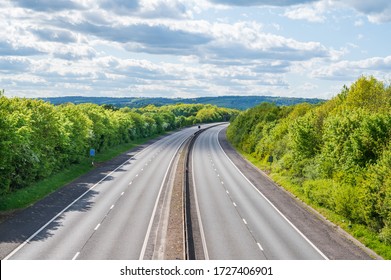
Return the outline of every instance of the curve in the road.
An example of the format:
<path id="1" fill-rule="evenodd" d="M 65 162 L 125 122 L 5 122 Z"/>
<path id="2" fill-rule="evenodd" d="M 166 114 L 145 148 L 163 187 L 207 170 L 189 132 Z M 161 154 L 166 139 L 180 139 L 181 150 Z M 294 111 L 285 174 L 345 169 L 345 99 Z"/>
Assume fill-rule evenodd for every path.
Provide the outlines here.
<path id="1" fill-rule="evenodd" d="M 193 148 L 193 180 L 196 202 L 198 209 L 199 223 L 201 227 L 204 251 L 210 259 L 328 259 L 325 255 L 318 249 L 268 200 L 252 184 L 228 158 L 218 141 L 218 134 L 222 127 L 211 129 L 199 136 Z"/>
<path id="2" fill-rule="evenodd" d="M 152 220 L 155 214 L 160 195 L 172 161 L 183 141 L 195 132 L 198 128 L 192 127 L 168 136 L 154 143 L 133 156 L 117 167 L 58 213 L 54 214 L 52 219 L 47 222 L 43 222 L 43 226 L 37 231 L 32 234 L 19 246 L 4 258 L 7 259 L 133 259 L 148 258 L 147 245 L 151 229 Z"/>

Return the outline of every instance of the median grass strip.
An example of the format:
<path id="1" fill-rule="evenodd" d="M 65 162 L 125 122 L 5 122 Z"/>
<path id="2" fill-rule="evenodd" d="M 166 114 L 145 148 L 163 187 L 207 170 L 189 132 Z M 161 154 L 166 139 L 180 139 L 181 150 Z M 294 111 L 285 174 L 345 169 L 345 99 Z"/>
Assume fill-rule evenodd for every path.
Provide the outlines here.
<path id="1" fill-rule="evenodd" d="M 346 218 L 324 207 L 322 207 L 315 202 L 309 199 L 303 192 L 303 188 L 293 182 L 290 177 L 273 171 L 269 163 L 265 163 L 256 159 L 251 155 L 245 153 L 239 150 L 237 150 L 241 155 L 258 168 L 268 174 L 269 177 L 275 182 L 291 193 L 299 199 L 316 210 L 327 219 L 340 227 L 362 243 L 367 247 L 371 249 L 385 259 L 391 260 L 391 246 L 381 241 L 376 233 L 363 225 L 353 223 Z"/>
<path id="2" fill-rule="evenodd" d="M 91 164 L 91 158 L 86 158 L 81 163 L 72 165 L 69 167 L 49 177 L 24 188 L 8 194 L 2 194 L 0 197 L 0 211 L 7 213 L 20 209 L 22 209 L 34 203 L 67 184 L 95 168 Z M 161 135 L 156 135 L 151 137 L 142 139 L 129 143 L 120 145 L 113 147 L 106 151 L 96 154 L 94 162 L 98 164 L 103 163 L 114 158 L 119 155 L 131 149 L 143 144 L 152 139 L 159 137 Z"/>

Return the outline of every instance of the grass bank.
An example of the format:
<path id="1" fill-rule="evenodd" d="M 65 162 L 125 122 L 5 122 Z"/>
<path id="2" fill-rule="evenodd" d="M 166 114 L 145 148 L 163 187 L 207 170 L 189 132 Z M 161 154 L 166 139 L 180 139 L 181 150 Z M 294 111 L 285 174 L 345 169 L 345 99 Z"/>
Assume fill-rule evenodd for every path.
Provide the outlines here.
<path id="1" fill-rule="evenodd" d="M 348 219 L 326 208 L 322 207 L 307 197 L 303 191 L 303 188 L 293 182 L 293 180 L 289 177 L 273 171 L 270 164 L 258 160 L 250 155 L 238 150 L 241 155 L 258 168 L 262 170 L 269 175 L 270 178 L 279 185 L 291 193 L 299 199 L 316 210 L 327 219 L 333 223 L 339 226 L 366 246 L 384 258 L 390 260 L 391 258 L 391 245 L 387 245 L 378 238 L 378 234 L 363 225 L 350 222 Z"/>
<path id="2" fill-rule="evenodd" d="M 5 213 L 24 208 L 35 203 L 49 194 L 55 191 L 95 168 L 91 163 L 91 159 L 87 158 L 78 164 L 74 164 L 63 170 L 47 178 L 33 184 L 25 188 L 0 196 L 0 211 L 5 212 Z M 119 155 L 129 150 L 145 143 L 150 140 L 157 138 L 162 135 L 156 135 L 149 138 L 146 138 L 131 142 L 132 143 L 123 144 L 113 147 L 108 150 L 95 155 L 95 163 L 103 163 L 114 158 Z"/>

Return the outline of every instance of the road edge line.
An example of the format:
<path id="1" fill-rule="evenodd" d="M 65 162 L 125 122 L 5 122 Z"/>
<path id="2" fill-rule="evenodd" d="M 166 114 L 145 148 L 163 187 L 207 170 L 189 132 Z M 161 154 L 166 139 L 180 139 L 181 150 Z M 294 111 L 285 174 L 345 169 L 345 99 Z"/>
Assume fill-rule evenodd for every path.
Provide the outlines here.
<path id="1" fill-rule="evenodd" d="M 3 260 L 8 260 L 20 250 L 36 236 L 55 220 L 59 217 L 72 206 L 98 185 L 124 165 L 129 162 L 130 159 L 133 158 L 143 152 L 152 145 L 155 143 L 153 143 L 140 151 L 133 155 L 128 159 L 109 173 L 78 197 L 74 200 L 71 203 L 58 213 L 50 220 L 46 223 L 28 238 L 21 244 L 7 255 Z"/>
<path id="2" fill-rule="evenodd" d="M 192 178 L 193 184 L 194 198 L 196 206 L 196 210 L 197 214 L 200 233 L 202 243 L 203 247 L 204 256 L 205 260 L 209 260 L 209 256 L 207 247 L 206 242 L 205 234 L 204 232 L 202 220 L 200 210 L 198 201 L 198 197 L 196 189 L 196 185 L 194 173 L 194 153 L 192 152 L 191 156 L 192 168 Z M 196 141 L 194 141 L 194 146 L 196 143 Z M 193 146 L 194 147 L 193 145 L 192 149 L 193 151 Z"/>
<path id="3" fill-rule="evenodd" d="M 145 256 L 145 254 L 153 224 L 156 214 L 157 209 L 162 191 L 164 186 L 167 179 L 168 174 L 172 166 L 173 161 L 176 157 L 180 148 L 181 148 L 183 144 L 188 138 L 185 138 L 180 144 L 178 148 L 176 150 L 173 156 L 170 161 L 169 165 L 167 169 L 161 185 L 159 191 L 154 207 L 148 227 L 146 235 L 143 244 L 142 248 L 140 253 L 139 260 L 143 260 Z"/>
<path id="4" fill-rule="evenodd" d="M 292 227 L 295 230 L 322 256 L 325 260 L 329 260 L 329 258 L 318 248 L 294 225 L 274 204 L 256 187 L 254 185 L 242 172 L 233 162 L 228 156 L 222 147 L 218 138 L 218 136 L 216 140 L 220 148 L 223 152 L 224 154 L 231 163 L 237 170 L 253 188 L 271 205 Z M 223 128 L 218 132 L 220 133 L 224 128 Z"/>

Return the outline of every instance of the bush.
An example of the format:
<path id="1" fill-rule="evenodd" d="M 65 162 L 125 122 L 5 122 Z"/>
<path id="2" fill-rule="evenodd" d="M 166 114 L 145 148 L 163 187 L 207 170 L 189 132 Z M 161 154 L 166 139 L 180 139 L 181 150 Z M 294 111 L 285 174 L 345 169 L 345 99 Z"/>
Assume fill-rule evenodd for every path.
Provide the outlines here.
<path id="1" fill-rule="evenodd" d="M 333 197 L 333 192 L 335 181 L 328 179 L 320 179 L 316 180 L 308 180 L 303 183 L 303 189 L 306 196 L 309 200 L 315 202 L 317 205 L 331 209 L 335 208 Z"/>

